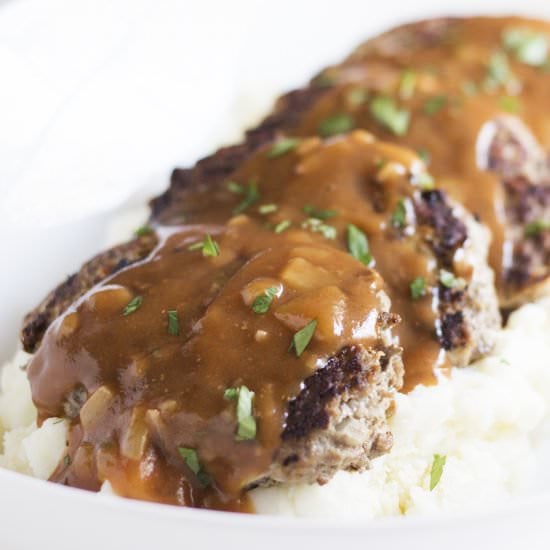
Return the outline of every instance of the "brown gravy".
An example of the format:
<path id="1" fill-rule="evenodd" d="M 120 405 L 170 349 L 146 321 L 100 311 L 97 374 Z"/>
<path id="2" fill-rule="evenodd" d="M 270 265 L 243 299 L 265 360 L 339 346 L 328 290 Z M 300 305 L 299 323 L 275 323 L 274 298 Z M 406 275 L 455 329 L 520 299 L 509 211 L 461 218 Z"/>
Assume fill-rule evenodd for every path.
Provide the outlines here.
<path id="1" fill-rule="evenodd" d="M 342 347 L 353 343 L 376 348 L 380 341 L 376 319 L 388 305 L 381 277 L 348 254 L 332 248 L 318 235 L 297 229 L 279 235 L 241 214 L 225 226 L 190 226 L 167 231 L 155 253 L 147 260 L 116 275 L 92 291 L 53 324 L 28 371 L 40 418 L 63 415 L 71 420 L 69 448 L 66 457 L 52 477 L 53 481 L 97 491 L 102 481 L 108 480 L 120 495 L 175 504 L 241 511 L 250 510 L 242 489 L 262 476 L 268 469 L 284 428 L 286 403 L 299 393 L 302 381 Z M 234 401 L 224 398 L 225 390 L 245 386 L 255 393 L 253 410 L 258 432 L 249 440 L 238 440 Z M 294 334 L 314 319 L 317 323 L 314 335 L 299 358 L 289 347 Z M 208 233 L 219 247 L 219 256 L 205 257 L 200 250 L 188 250 L 192 243 L 200 242 Z M 269 288 L 275 288 L 269 310 L 259 314 L 252 309 L 255 299 Z M 179 449 L 191 449 L 200 461 L 200 472 L 194 472 Z M 139 296 L 140 306 L 125 316 L 122 312 Z M 169 311 L 177 313 L 177 331 L 170 328 Z"/>
<path id="2" fill-rule="evenodd" d="M 379 339 L 376 318 L 387 306 L 386 289 L 403 321 L 397 335 L 406 350 L 407 388 L 434 381 L 434 368 L 445 358 L 435 338 L 437 261 L 423 243 L 425 229 L 411 219 L 403 233 L 397 233 L 390 219 L 400 201 L 410 202 L 421 192 L 414 182 L 425 169 L 415 154 L 377 141 L 362 131 L 325 143 L 313 137 L 274 159 L 267 149 L 259 152 L 235 174 L 232 185 L 220 192 L 217 201 L 196 197 L 204 224 L 159 230 L 162 243 L 148 260 L 125 269 L 91 291 L 52 325 L 27 371 L 41 419 L 64 415 L 72 419 L 68 455 L 53 476 L 54 481 L 95 490 L 108 479 L 120 495 L 215 509 L 247 510 L 248 503 L 241 490 L 267 470 L 284 428 L 286 403 L 299 392 L 302 381 L 343 346 L 358 343 L 375 348 Z M 250 441 L 236 441 L 235 403 L 224 398 L 224 390 L 244 386 L 255 393 L 254 408 L 258 434 Z M 384 275 L 385 281 L 347 251 L 346 234 L 351 223 L 368 235 L 372 264 Z M 313 338 L 299 358 L 288 349 L 294 334 L 314 319 L 317 323 Z M 269 288 L 276 289 L 268 312 L 254 313 L 252 303 Z M 178 449 L 191 449 L 199 456 L 201 472 L 190 472 Z M 409 282 L 420 275 L 427 282 L 426 296 L 412 300 Z M 206 234 L 218 245 L 218 256 L 204 257 L 199 248 Z M 245 192 L 241 191 L 252 182 L 257 182 L 257 198 L 240 209 Z M 177 334 L 171 333 L 168 311 L 177 312 Z M 140 305 L 125 316 L 122 312 L 139 296 Z M 211 481 L 205 488 L 199 475 L 205 471 Z"/>
<path id="3" fill-rule="evenodd" d="M 422 34 L 413 26 L 390 32 L 368 42 L 357 50 L 344 64 L 327 69 L 320 81 L 333 83 L 335 87 L 326 94 L 306 113 L 293 134 L 303 136 L 316 134 L 326 118 L 339 114 L 351 115 L 351 127 L 367 129 L 380 138 L 404 145 L 429 156 L 429 169 L 441 187 L 489 226 L 493 236 L 489 260 L 496 274 L 497 288 L 502 295 L 506 294 L 505 274 L 509 266 L 505 250 L 508 245 L 504 219 L 504 197 L 500 183 L 494 175 L 481 169 L 476 158 L 478 138 L 483 125 L 503 113 L 520 117 L 533 132 L 545 149 L 550 148 L 550 117 L 547 113 L 550 84 L 550 55 L 538 67 L 521 60 L 530 58 L 510 47 L 511 39 L 506 37 L 506 32 L 526 30 L 541 34 L 550 42 L 550 23 L 511 17 L 507 18 L 476 18 L 444 20 L 433 27 L 431 35 Z M 406 131 L 399 135 L 389 129 L 372 110 L 373 99 L 380 95 L 393 99 L 397 108 L 408 113 L 409 123 Z"/>
<path id="4" fill-rule="evenodd" d="M 448 365 L 436 337 L 438 314 L 437 290 L 440 264 L 425 242 L 427 228 L 416 223 L 411 206 L 420 194 L 425 165 L 414 153 L 387 143 L 376 143 L 368 133 L 358 131 L 324 142 L 316 138 L 306 138 L 275 157 L 270 148 L 259 151 L 233 175 L 227 187 L 195 193 L 190 198 L 186 227 L 158 228 L 161 244 L 147 260 L 125 269 L 89 292 L 51 326 L 27 372 L 41 420 L 58 415 L 71 419 L 68 452 L 51 479 L 69 485 L 95 490 L 107 479 L 122 496 L 216 509 L 251 510 L 243 489 L 267 470 L 285 423 L 285 404 L 299 392 L 302 381 L 332 354 L 351 342 L 374 347 L 380 337 L 372 320 L 385 308 L 384 288 L 403 321 L 396 333 L 405 351 L 405 392 L 419 383 L 434 383 L 437 370 Z M 493 229 L 492 263 L 501 273 L 504 236 L 500 214 L 502 199 L 496 178 L 479 170 L 475 158 L 476 140 L 482 124 L 502 111 L 501 88 L 466 95 L 463 81 L 481 82 L 486 76 L 491 52 L 499 45 L 503 27 L 515 21 L 473 20 L 458 23 L 453 35 L 434 47 L 392 57 L 369 51 L 364 56 L 384 60 L 379 69 L 366 68 L 362 57 L 352 59 L 331 76 L 343 83 L 327 93 L 303 120 L 295 135 L 317 134 L 321 122 L 334 113 L 351 113 L 354 126 L 370 128 L 390 140 L 430 152 L 430 168 L 440 185 L 479 214 Z M 520 113 L 544 144 L 550 143 L 550 124 L 539 113 L 546 98 L 543 71 L 518 62 L 509 55 L 508 64 L 522 86 L 505 92 L 519 100 Z M 384 129 L 369 108 L 373 93 L 395 97 L 412 118 L 406 134 L 400 137 Z M 253 411 L 257 433 L 251 439 L 239 440 L 234 400 L 224 398 L 225 390 L 244 386 L 255 393 Z M 348 253 L 349 224 L 366 234 L 372 261 L 360 262 Z M 318 325 L 299 358 L 288 348 L 295 334 L 314 320 Z M 473 268 L 460 250 L 449 268 L 468 283 Z M 416 71 L 415 92 L 405 98 L 399 97 L 403 69 Z M 271 303 L 265 313 L 253 312 L 252 304 L 272 288 Z M 435 112 L 426 112 L 426 102 L 444 93 L 445 101 Z M 411 298 L 411 282 L 420 277 L 424 282 L 421 295 Z M 219 254 L 204 255 L 200 249 L 204 250 L 219 247 Z M 403 222 L 398 229 L 393 220 L 397 211 Z"/>

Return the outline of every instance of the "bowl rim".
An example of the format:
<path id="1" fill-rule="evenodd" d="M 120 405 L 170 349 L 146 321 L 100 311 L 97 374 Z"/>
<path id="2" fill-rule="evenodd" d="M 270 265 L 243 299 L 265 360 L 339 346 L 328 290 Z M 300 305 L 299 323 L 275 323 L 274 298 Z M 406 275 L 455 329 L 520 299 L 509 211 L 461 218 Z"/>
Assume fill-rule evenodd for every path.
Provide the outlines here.
<path id="1" fill-rule="evenodd" d="M 344 529 L 348 531 L 382 534 L 389 531 L 416 531 L 428 528 L 445 528 L 458 525 L 488 523 L 492 520 L 502 521 L 507 518 L 511 520 L 520 514 L 524 515 L 531 511 L 547 511 L 550 517 L 550 492 L 521 495 L 504 500 L 496 508 L 484 510 L 475 509 L 457 513 L 442 513 L 430 516 L 396 516 L 368 519 L 357 517 L 348 518 L 336 517 L 300 517 L 284 515 L 239 513 L 200 509 L 145 501 L 65 486 L 0 467 L 0 485 L 4 486 L 8 483 L 29 494 L 33 493 L 33 498 L 53 498 L 69 500 L 68 505 L 83 506 L 88 512 L 92 508 L 100 507 L 110 509 L 119 513 L 124 512 L 150 520 L 183 520 L 199 527 L 213 524 L 227 528 L 266 529 L 275 527 L 298 532 L 313 529 L 322 531 L 327 534 Z"/>

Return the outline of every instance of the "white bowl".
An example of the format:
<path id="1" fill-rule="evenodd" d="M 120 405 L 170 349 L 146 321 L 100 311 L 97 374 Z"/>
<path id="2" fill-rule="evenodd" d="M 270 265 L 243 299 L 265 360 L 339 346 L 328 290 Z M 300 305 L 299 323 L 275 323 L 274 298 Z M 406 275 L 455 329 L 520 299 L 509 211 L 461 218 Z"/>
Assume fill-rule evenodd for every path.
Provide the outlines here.
<path id="1" fill-rule="evenodd" d="M 0 3 L 0 230 L 3 259 L 0 275 L 0 361 L 8 358 L 14 350 L 22 315 L 59 281 L 105 244 L 108 223 L 116 217 L 116 208 L 133 196 L 139 200 L 165 185 L 172 165 L 189 163 L 224 140 L 237 138 L 239 127 L 267 109 L 274 94 L 305 81 L 323 65 L 337 60 L 371 33 L 412 18 L 455 13 L 479 13 L 481 4 L 469 0 L 410 3 L 388 0 L 375 4 L 363 1 L 219 1 L 188 2 L 141 0 L 78 2 L 71 0 L 13 0 Z M 300 548 L 333 549 L 342 544 L 387 550 L 405 547 L 442 550 L 473 548 L 550 548 L 550 494 L 519 498 L 506 508 L 477 515 L 434 519 L 394 519 L 365 523 L 283 519 L 192 510 L 132 501 L 70 489 L 0 470 L 0 549 L 50 548 L 88 550 L 100 547 L 135 550 L 157 548 L 236 548 L 245 549 Z M 482 10 L 489 15 L 514 12 L 550 17 L 548 0 L 484 1 Z"/>

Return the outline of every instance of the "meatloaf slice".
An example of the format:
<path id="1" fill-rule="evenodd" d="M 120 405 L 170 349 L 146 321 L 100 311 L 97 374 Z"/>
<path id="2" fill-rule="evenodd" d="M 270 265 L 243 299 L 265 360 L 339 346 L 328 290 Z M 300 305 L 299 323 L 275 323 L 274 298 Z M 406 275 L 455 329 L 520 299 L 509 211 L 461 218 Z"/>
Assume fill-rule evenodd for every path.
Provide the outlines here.
<path id="1" fill-rule="evenodd" d="M 278 482 L 325 482 L 339 470 L 367 469 L 370 459 L 389 450 L 392 442 L 388 423 L 395 395 L 403 381 L 402 349 L 395 344 L 394 329 L 401 319 L 393 313 L 381 276 L 349 253 L 335 249 L 321 236 L 303 229 L 276 233 L 247 216 L 236 216 L 224 226 L 186 226 L 165 232 L 154 252 L 144 261 L 127 266 L 90 290 L 52 324 L 27 370 L 40 420 L 59 415 L 70 421 L 67 459 L 61 462 L 52 479 L 66 485 L 95 490 L 107 479 L 121 495 L 210 508 L 222 507 L 218 495 L 235 502 L 249 486 Z M 196 245 L 215 241 L 218 254 L 206 254 Z M 171 312 L 176 313 L 177 329 L 170 325 Z M 269 303 L 257 305 L 269 293 Z M 305 341 L 303 331 L 314 326 Z"/>
<path id="2" fill-rule="evenodd" d="M 21 340 L 25 351 L 32 353 L 36 351 L 46 330 L 53 321 L 59 316 L 77 299 L 84 294 L 91 288 L 119 270 L 148 256 L 155 247 L 158 241 L 155 233 L 151 231 L 128 242 L 114 247 L 99 254 L 84 264 L 78 272 L 70 276 L 50 293 L 37 307 L 25 316 L 21 333 Z"/>
<path id="3" fill-rule="evenodd" d="M 162 213 L 168 217 L 162 221 L 177 223 L 183 219 L 195 223 L 224 223 L 231 218 L 236 197 L 224 185 L 227 180 L 247 181 L 253 176 L 258 178 L 263 201 L 288 204 L 296 213 L 288 216 L 289 221 L 296 224 L 305 223 L 297 193 L 305 189 L 296 176 L 303 161 L 326 169 L 318 168 L 314 180 L 307 184 L 313 186 L 306 196 L 325 196 L 323 208 L 341 210 L 341 216 L 334 218 L 334 224 L 341 236 L 333 244 L 338 247 L 345 246 L 346 223 L 362 212 L 355 224 L 370 223 L 369 219 L 389 220 L 395 207 L 410 194 L 415 213 L 411 221 L 417 228 L 409 235 L 412 226 L 385 230 L 383 238 L 367 232 L 367 236 L 375 238 L 375 261 L 384 262 L 379 267 L 384 278 L 393 279 L 393 266 L 380 255 L 388 245 L 396 249 L 395 261 L 409 262 L 415 257 L 434 256 L 434 270 L 429 276 L 437 291 L 438 322 L 426 325 L 431 340 L 440 343 L 452 365 L 463 366 L 487 353 L 492 347 L 494 329 L 498 327 L 500 322 L 493 284 L 493 275 L 487 264 L 488 233 L 468 212 L 448 199 L 443 191 L 435 189 L 420 192 L 409 182 L 427 175 L 420 160 L 408 151 L 388 144 L 375 142 L 367 133 L 357 132 L 345 138 L 329 140 L 324 144 L 315 137 L 308 146 L 304 141 L 304 152 L 272 159 L 265 155 L 272 145 L 247 156 L 237 170 L 228 171 L 244 153 L 236 148 L 224 149 L 219 154 L 197 164 L 195 169 L 183 171 L 176 176 L 185 183 L 169 196 Z M 70 295 L 74 300 L 87 289 L 85 283 L 100 280 L 101 272 L 92 278 L 89 274 L 90 268 L 103 264 L 100 255 L 84 268 L 83 274 L 75 278 L 84 286 L 63 284 L 37 313 L 43 324 L 31 323 L 37 314 L 31 314 L 23 333 L 26 349 L 35 349 L 49 320 L 70 301 Z M 404 313 L 409 307 L 416 309 L 418 304 L 409 296 L 409 284 L 416 275 L 412 272 L 409 279 L 392 283 L 399 294 L 404 308 L 400 313 L 406 322 L 414 325 L 417 312 Z M 354 178 L 364 179 L 365 185 L 354 202 L 341 204 L 331 190 L 337 178 L 342 178 L 341 187 L 354 193 Z M 390 170 L 392 165 L 406 172 L 399 183 L 385 185 L 377 181 L 377 172 L 385 170 L 377 164 L 382 158 Z M 467 280 L 467 284 L 438 284 L 438 269 L 451 274 L 455 281 Z M 135 259 L 148 254 L 152 242 L 149 246 L 137 248 L 138 243 L 128 245 Z M 106 253 L 111 273 L 118 267 L 117 250 Z M 465 252 L 466 273 L 462 275 L 455 264 L 455 256 Z M 334 162 L 348 163 L 346 170 L 334 173 Z M 282 221 L 274 215 L 273 219 L 260 214 L 259 221 L 277 223 Z M 411 239 L 418 251 L 408 251 L 406 242 Z M 363 160 L 371 167 L 353 168 Z M 421 345 L 411 333 L 411 344 Z M 402 162 L 412 167 L 412 172 L 408 173 Z M 401 191 L 391 190 L 395 184 Z"/>
<path id="4" fill-rule="evenodd" d="M 273 463 L 266 477 L 255 482 L 254 486 L 285 482 L 325 483 L 339 470 L 361 471 L 368 468 L 372 459 L 391 450 L 393 439 L 387 422 L 393 411 L 395 391 L 402 386 L 403 370 L 400 349 L 389 344 L 381 350 L 367 349 L 360 346 L 347 347 L 329 359 L 324 367 L 318 370 L 304 381 L 302 391 L 288 403 L 286 425 L 281 437 L 281 445 L 275 454 Z M 382 317 L 378 321 L 385 323 L 389 329 L 396 319 Z"/>
<path id="5" fill-rule="evenodd" d="M 507 43 L 507 32 L 526 28 L 536 36 L 550 35 L 550 26 L 544 21 L 513 18 L 446 18 L 415 22 L 390 30 L 360 46 L 346 60 L 323 71 L 307 87 L 290 93 L 278 100 L 272 113 L 256 128 L 249 131 L 244 145 L 222 151 L 201 161 L 197 170 L 175 170 L 169 191 L 152 202 L 153 218 L 166 222 L 178 214 L 178 195 L 185 196 L 190 188 L 195 188 L 223 166 L 229 171 L 231 162 L 240 163 L 245 155 L 280 134 L 303 137 L 315 134 L 323 127 L 323 122 L 335 117 L 344 122 L 343 131 L 362 127 L 384 139 L 421 151 L 430 158 L 430 170 L 452 198 L 461 203 L 491 229 L 490 263 L 496 274 L 496 285 L 503 308 L 517 305 L 538 293 L 548 265 L 545 255 L 547 235 L 545 213 L 540 211 L 545 202 L 545 185 L 528 186 L 516 180 L 512 202 L 530 203 L 537 211 L 529 219 L 506 208 L 506 216 L 501 216 L 501 202 L 504 195 L 509 199 L 512 187 L 475 164 L 478 135 L 484 124 L 508 110 L 514 110 L 540 139 L 547 138 L 548 122 L 544 110 L 550 74 L 527 62 Z M 515 260 L 509 261 L 503 254 L 502 235 L 527 234 L 514 253 Z M 408 126 L 392 127 L 395 118 L 408 115 Z M 500 81 L 493 73 L 500 60 L 504 68 Z"/>
<path id="6" fill-rule="evenodd" d="M 505 203 L 506 215 L 510 223 L 506 226 L 504 234 L 500 237 L 507 249 L 505 260 L 505 271 L 506 293 L 502 304 L 507 307 L 514 307 L 526 300 L 534 299 L 547 288 L 550 282 L 550 155 L 543 149 L 529 130 L 517 117 L 503 116 L 487 123 L 480 134 L 477 151 L 479 164 L 485 169 L 494 172 L 499 178 L 505 192 Z"/>

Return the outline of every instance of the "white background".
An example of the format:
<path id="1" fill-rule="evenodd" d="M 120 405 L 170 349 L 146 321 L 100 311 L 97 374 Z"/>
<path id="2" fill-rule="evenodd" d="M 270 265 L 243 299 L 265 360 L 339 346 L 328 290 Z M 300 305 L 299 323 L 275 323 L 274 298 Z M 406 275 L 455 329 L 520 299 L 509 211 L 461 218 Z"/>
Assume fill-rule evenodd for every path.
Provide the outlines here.
<path id="1" fill-rule="evenodd" d="M 325 64 L 338 60 L 368 35 L 411 18 L 460 13 L 517 13 L 550 16 L 550 0 L 376 0 L 232 0 L 0 0 L 0 357 L 0 362 L 13 351 L 22 314 L 105 241 L 105 228 L 115 209 L 133 197 L 140 199 L 165 186 L 172 166 L 190 163 L 222 142 L 238 138 L 240 129 L 267 110 L 275 94 L 301 84 Z M 1 471 L 0 548 L 116 549 L 186 548 L 307 548 L 313 539 L 318 550 L 337 547 L 341 542 L 362 548 L 411 549 L 518 548 L 546 548 L 548 500 L 521 502 L 505 516 L 489 516 L 444 522 L 381 522 L 367 530 L 356 527 L 323 530 L 323 524 L 312 526 L 265 518 L 240 518 L 155 506 L 78 492 Z"/>

